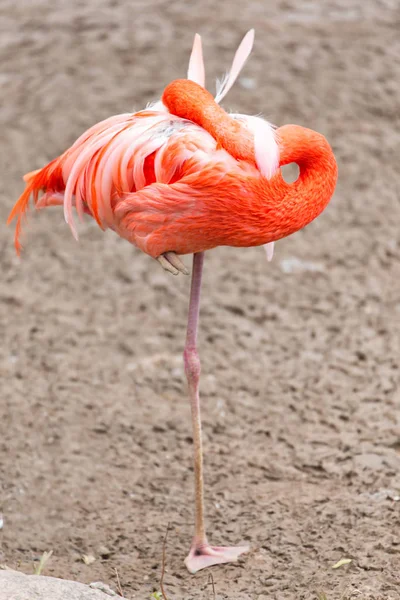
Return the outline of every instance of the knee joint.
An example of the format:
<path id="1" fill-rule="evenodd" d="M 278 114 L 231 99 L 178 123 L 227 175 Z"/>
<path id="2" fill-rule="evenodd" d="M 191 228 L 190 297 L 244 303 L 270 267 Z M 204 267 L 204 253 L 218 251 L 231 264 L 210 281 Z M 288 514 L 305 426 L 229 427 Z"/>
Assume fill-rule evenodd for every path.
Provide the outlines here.
<path id="1" fill-rule="evenodd" d="M 184 351 L 184 364 L 186 377 L 191 381 L 199 379 L 201 367 L 200 363 L 200 359 L 196 347 L 186 347 Z"/>

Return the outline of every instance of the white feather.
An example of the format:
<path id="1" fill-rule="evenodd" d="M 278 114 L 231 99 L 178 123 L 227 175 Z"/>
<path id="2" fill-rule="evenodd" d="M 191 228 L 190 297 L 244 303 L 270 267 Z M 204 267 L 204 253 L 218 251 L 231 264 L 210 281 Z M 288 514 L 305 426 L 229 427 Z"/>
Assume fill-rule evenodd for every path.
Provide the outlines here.
<path id="1" fill-rule="evenodd" d="M 256 162 L 258 168 L 262 175 L 269 179 L 275 174 L 279 166 L 279 150 L 273 125 L 267 121 L 260 117 L 238 114 L 230 114 L 231 117 L 243 122 L 249 130 L 253 133 L 254 139 L 254 147 Z"/>
<path id="2" fill-rule="evenodd" d="M 268 262 L 269 262 L 272 260 L 274 252 L 274 243 L 276 242 L 271 242 L 264 245 L 264 249 L 265 249 Z"/>
<path id="3" fill-rule="evenodd" d="M 123 125 L 119 123 L 116 127 L 108 129 L 107 133 L 102 134 L 92 142 L 88 144 L 80 154 L 73 165 L 67 177 L 64 198 L 64 214 L 65 220 L 69 225 L 73 235 L 77 241 L 78 236 L 72 213 L 73 200 L 73 196 L 75 192 L 75 187 L 80 174 L 90 162 L 94 154 L 102 147 L 109 142 L 118 129 L 122 129 Z"/>
<path id="4" fill-rule="evenodd" d="M 133 171 L 128 169 L 128 165 L 139 146 L 148 139 L 148 131 L 167 117 L 161 114 L 156 117 L 149 117 L 134 125 L 134 126 L 131 130 L 131 140 L 130 144 L 124 147 L 123 158 L 121 153 L 119 164 L 119 176 L 121 180 L 123 193 L 129 193 L 134 182 L 133 177 Z"/>
<path id="5" fill-rule="evenodd" d="M 165 106 L 161 100 L 157 100 L 159 101 L 152 102 L 147 104 L 146 110 L 148 110 L 160 112 L 168 112 L 167 108 Z"/>
<path id="6" fill-rule="evenodd" d="M 250 54 L 251 53 L 254 41 L 254 29 L 251 29 L 244 37 L 235 54 L 231 68 L 228 74 L 221 82 L 217 82 L 217 94 L 214 100 L 218 103 L 224 98 L 233 85 L 242 69 Z"/>
<path id="7" fill-rule="evenodd" d="M 189 62 L 188 70 L 187 79 L 192 81 L 198 84 L 203 87 L 205 86 L 205 70 L 202 49 L 201 35 L 195 34 L 192 50 Z"/>

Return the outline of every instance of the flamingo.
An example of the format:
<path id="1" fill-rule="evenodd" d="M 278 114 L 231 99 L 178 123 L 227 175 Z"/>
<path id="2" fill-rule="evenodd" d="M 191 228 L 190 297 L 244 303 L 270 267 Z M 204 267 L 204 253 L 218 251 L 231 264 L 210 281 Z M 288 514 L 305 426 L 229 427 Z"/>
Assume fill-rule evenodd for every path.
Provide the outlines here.
<path id="1" fill-rule="evenodd" d="M 230 72 L 220 84 L 215 99 L 205 88 L 205 75 L 201 39 L 196 33 L 190 59 L 187 79 L 175 80 L 164 89 L 161 100 L 136 113 L 126 113 L 111 117 L 91 127 L 65 152 L 46 166 L 25 176 L 26 188 L 10 213 L 8 223 L 17 218 L 15 244 L 18 255 L 21 250 L 20 236 L 22 220 L 32 194 L 36 209 L 54 205 L 63 205 L 65 218 L 74 236 L 78 238 L 72 207 L 81 219 L 85 213 L 94 218 L 103 230 L 108 228 L 158 261 L 164 269 L 176 275 L 188 272 L 179 256 L 193 253 L 193 261 L 186 340 L 183 356 L 191 407 L 194 451 L 195 513 L 194 537 L 185 564 L 191 573 L 216 564 L 232 562 L 250 549 L 246 546 L 218 547 L 209 545 L 205 527 L 203 493 L 203 458 L 199 393 L 200 361 L 197 346 L 201 284 L 205 251 L 223 245 L 239 247 L 266 246 L 267 256 L 271 260 L 274 242 L 303 228 L 322 212 L 332 197 L 337 179 L 337 165 L 329 143 L 320 133 L 295 125 L 286 125 L 276 130 L 261 117 L 226 113 L 219 104 L 236 80 L 252 49 L 255 34 L 252 30 L 247 33 L 235 54 Z M 299 177 L 294 183 L 286 184 L 279 167 L 293 162 L 299 165 Z"/>

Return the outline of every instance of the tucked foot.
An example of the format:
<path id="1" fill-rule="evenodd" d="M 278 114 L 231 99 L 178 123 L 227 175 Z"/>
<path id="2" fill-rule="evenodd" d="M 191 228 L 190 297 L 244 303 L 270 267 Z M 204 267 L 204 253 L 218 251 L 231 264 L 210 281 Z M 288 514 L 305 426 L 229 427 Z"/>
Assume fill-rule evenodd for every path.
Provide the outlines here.
<path id="1" fill-rule="evenodd" d="M 183 274 L 188 275 L 189 271 L 177 255 L 173 252 L 166 252 L 158 257 L 156 260 L 159 262 L 163 269 L 173 274 L 174 275 L 178 275 L 179 272 Z"/>
<path id="2" fill-rule="evenodd" d="M 250 548 L 248 546 L 226 547 L 217 547 L 206 545 L 192 547 L 189 554 L 185 560 L 185 564 L 189 572 L 193 574 L 200 570 L 212 566 L 232 562 L 236 562 L 239 556 L 244 553 L 248 552 Z"/>

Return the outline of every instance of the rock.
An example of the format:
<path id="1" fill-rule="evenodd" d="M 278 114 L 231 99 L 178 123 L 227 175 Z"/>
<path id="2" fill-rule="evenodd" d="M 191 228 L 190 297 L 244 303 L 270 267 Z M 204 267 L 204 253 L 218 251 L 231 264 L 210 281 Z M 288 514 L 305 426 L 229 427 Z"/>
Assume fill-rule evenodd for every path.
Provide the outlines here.
<path id="1" fill-rule="evenodd" d="M 117 593 L 113 590 L 106 584 L 100 581 L 96 582 L 93 582 L 89 584 L 90 588 L 99 590 L 109 596 L 117 597 Z"/>
<path id="2" fill-rule="evenodd" d="M 98 549 L 98 553 L 100 556 L 100 557 L 105 559 L 109 558 L 111 554 L 111 550 L 106 547 L 107 546 L 101 545 Z"/>
<path id="3" fill-rule="evenodd" d="M 98 589 L 92 589 L 88 586 L 80 583 L 51 577 L 32 575 L 28 575 L 12 570 L 0 570 L 0 600 L 110 600 L 110 595 L 104 593 Z M 113 598 L 117 600 L 122 597 L 115 594 Z"/>

